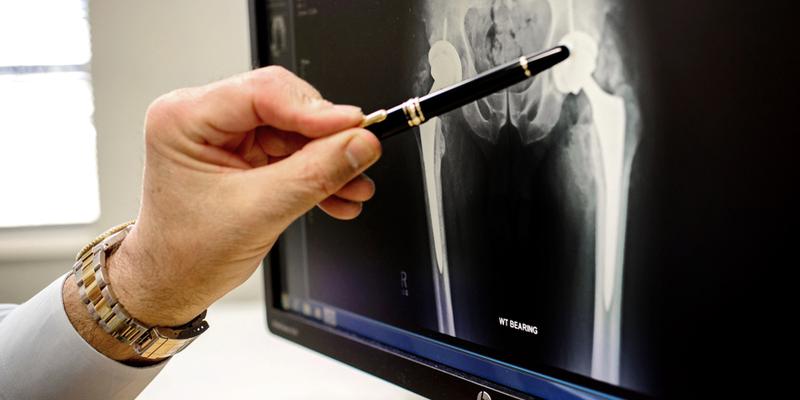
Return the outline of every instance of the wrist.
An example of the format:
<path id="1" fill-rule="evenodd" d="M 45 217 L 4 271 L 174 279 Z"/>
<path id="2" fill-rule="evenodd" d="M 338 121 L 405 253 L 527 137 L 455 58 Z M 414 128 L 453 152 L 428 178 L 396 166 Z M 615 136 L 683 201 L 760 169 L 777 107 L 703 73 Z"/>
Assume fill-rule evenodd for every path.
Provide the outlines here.
<path id="1" fill-rule="evenodd" d="M 70 322 L 81 337 L 97 351 L 114 360 L 121 361 L 133 365 L 143 365 L 152 364 L 158 361 L 143 358 L 137 355 L 131 346 L 122 343 L 104 331 L 88 312 L 85 304 L 81 301 L 76 282 L 73 274 L 68 274 L 62 287 L 62 299 L 65 311 Z"/>
<path id="2" fill-rule="evenodd" d="M 178 326 L 186 324 L 209 307 L 197 293 L 192 293 L 188 280 L 175 276 L 174 269 L 162 267 L 170 261 L 153 256 L 153 252 L 139 245 L 135 228 L 122 242 L 120 246 L 107 260 L 109 280 L 114 289 L 119 301 L 131 316 L 148 326 Z"/>

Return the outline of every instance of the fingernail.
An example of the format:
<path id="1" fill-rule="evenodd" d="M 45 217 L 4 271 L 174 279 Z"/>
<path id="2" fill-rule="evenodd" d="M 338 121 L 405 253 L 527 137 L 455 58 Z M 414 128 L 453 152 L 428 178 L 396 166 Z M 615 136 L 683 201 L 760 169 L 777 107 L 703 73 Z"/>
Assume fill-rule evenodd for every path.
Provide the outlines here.
<path id="1" fill-rule="evenodd" d="M 361 174 L 361 178 L 369 182 L 374 186 L 375 184 L 374 180 L 370 178 L 370 177 L 365 174 Z"/>
<path id="2" fill-rule="evenodd" d="M 374 162 L 379 156 L 379 150 L 375 145 L 373 139 L 369 137 L 369 133 L 363 132 L 358 134 L 350 140 L 346 148 L 346 156 L 351 165 L 355 169 L 360 169 Z"/>

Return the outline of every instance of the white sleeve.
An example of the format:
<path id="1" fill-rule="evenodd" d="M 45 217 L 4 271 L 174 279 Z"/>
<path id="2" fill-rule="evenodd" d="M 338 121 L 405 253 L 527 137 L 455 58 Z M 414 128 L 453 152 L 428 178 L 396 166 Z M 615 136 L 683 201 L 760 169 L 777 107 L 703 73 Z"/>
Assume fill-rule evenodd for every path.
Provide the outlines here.
<path id="1" fill-rule="evenodd" d="M 79 335 L 68 319 L 62 300 L 62 287 L 66 274 L 51 284 L 24 304 L 13 308 L 8 305 L 0 305 L 0 400 L 25 399 L 60 399 L 64 400 L 81 399 L 134 399 L 162 369 L 166 362 L 146 367 L 132 367 L 111 359 L 98 352 Z"/>

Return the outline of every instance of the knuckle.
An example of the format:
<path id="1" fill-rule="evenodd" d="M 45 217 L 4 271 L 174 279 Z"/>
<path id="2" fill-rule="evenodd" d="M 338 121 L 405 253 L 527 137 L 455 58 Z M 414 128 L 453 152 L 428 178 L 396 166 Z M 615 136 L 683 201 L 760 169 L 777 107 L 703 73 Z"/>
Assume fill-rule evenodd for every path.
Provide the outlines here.
<path id="1" fill-rule="evenodd" d="M 157 138 L 160 133 L 166 131 L 187 118 L 188 107 L 186 107 L 186 103 L 191 99 L 192 93 L 190 89 L 178 89 L 172 91 L 157 98 L 149 105 L 145 114 L 145 137 L 146 143 L 150 143 Z"/>
<path id="2" fill-rule="evenodd" d="M 291 87 L 291 83 L 293 76 L 291 72 L 280 66 L 268 66 L 251 72 L 246 78 L 246 86 L 252 91 L 256 109 L 264 111 L 268 115 L 273 115 L 280 109 L 285 108 L 285 95 Z"/>
<path id="3" fill-rule="evenodd" d="M 292 75 L 292 73 L 287 69 L 282 66 L 276 65 L 272 65 L 267 67 L 266 68 L 265 66 L 264 71 L 277 77 L 287 77 Z"/>
<path id="4" fill-rule="evenodd" d="M 293 74 L 285 68 L 280 66 L 272 65 L 253 71 L 251 77 L 257 85 L 269 85 L 279 83 L 284 83 L 292 78 Z"/>
<path id="5" fill-rule="evenodd" d="M 145 121 L 145 137 L 148 143 L 155 139 L 156 135 L 172 120 L 173 110 L 174 106 L 173 93 L 169 93 L 159 97 L 150 104 L 146 112 Z"/>
<path id="6" fill-rule="evenodd" d="M 314 123 L 314 117 L 308 113 L 309 107 L 327 103 L 315 88 L 283 67 L 279 66 L 269 66 L 254 71 L 249 75 L 250 85 L 257 95 L 258 106 L 266 110 L 275 109 L 284 110 L 286 121 L 297 126 L 306 126 Z"/>
<path id="7" fill-rule="evenodd" d="M 159 97 L 149 104 L 146 113 L 146 117 L 148 122 L 154 122 L 159 120 L 164 117 L 165 112 L 169 106 L 169 100 L 168 98 L 170 94 L 166 94 Z"/>

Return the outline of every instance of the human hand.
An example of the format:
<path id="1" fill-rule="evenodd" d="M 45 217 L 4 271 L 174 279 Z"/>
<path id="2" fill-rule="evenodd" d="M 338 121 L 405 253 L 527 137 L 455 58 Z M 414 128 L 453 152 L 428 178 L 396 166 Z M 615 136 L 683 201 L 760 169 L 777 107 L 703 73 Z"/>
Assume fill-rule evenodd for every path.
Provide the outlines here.
<path id="1" fill-rule="evenodd" d="M 273 245 L 281 232 L 294 220 L 316 205 L 333 217 L 350 220 L 359 214 L 362 203 L 372 197 L 375 184 L 361 173 L 380 157 L 380 142 L 368 131 L 356 127 L 362 119 L 361 110 L 351 106 L 335 105 L 323 100 L 318 92 L 307 83 L 280 67 L 267 67 L 202 87 L 179 90 L 161 97 L 149 107 L 145 126 L 146 159 L 141 207 L 135 227 L 108 262 L 109 279 L 122 305 L 137 319 L 151 326 L 174 326 L 186 323 L 250 276 Z"/>

